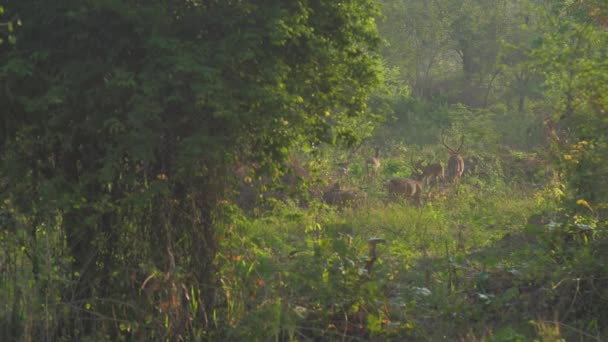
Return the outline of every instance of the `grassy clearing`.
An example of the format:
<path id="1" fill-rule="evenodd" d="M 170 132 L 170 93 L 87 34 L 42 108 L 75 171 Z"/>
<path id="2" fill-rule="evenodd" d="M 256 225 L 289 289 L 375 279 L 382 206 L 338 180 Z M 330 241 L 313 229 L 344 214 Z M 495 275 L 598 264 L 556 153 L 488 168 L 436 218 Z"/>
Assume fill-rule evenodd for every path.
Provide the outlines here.
<path id="1" fill-rule="evenodd" d="M 450 331 L 450 339 L 477 336 L 515 328 L 525 333 L 531 333 L 532 327 L 524 317 L 518 317 L 517 307 L 512 304 L 521 296 L 519 285 L 525 282 L 534 266 L 528 262 L 536 255 L 526 234 L 526 219 L 538 209 L 534 192 L 506 186 L 485 190 L 462 184 L 457 190 L 452 190 L 442 199 L 427 203 L 420 208 L 404 203 L 387 203 L 380 192 L 370 197 L 364 206 L 339 210 L 320 205 L 305 209 L 290 205 L 279 205 L 270 215 L 256 219 L 246 219 L 243 215 L 226 227 L 227 234 L 241 238 L 227 238 L 220 261 L 226 293 L 249 294 L 241 298 L 226 297 L 228 312 L 224 313 L 234 330 L 228 329 L 226 337 L 239 338 L 252 337 L 262 340 L 273 338 L 301 339 L 398 339 L 408 337 L 423 340 L 440 340 Z M 382 238 L 385 242 L 377 245 L 378 258 L 368 272 L 370 249 L 367 241 L 371 238 Z"/>

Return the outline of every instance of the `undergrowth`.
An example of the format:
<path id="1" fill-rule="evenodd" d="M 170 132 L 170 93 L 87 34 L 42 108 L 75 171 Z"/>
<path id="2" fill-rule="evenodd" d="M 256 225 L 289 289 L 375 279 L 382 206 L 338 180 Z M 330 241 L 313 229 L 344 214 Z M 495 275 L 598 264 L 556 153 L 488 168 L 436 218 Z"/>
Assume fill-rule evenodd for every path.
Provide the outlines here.
<path id="1" fill-rule="evenodd" d="M 537 212 L 547 210 L 546 201 L 537 201 L 542 192 L 505 185 L 482 188 L 465 184 L 453 189 L 444 197 L 417 207 L 404 203 L 385 202 L 380 191 L 361 207 L 336 209 L 315 202 L 305 209 L 291 203 L 277 203 L 272 211 L 254 220 L 231 207 L 223 230 L 222 253 L 218 255 L 225 305 L 215 316 L 218 337 L 233 339 L 266 340 L 370 339 L 377 340 L 410 338 L 416 340 L 491 338 L 518 340 L 519 336 L 534 336 L 543 323 L 529 324 L 545 310 L 536 311 L 528 308 L 541 301 L 534 293 L 547 278 L 545 267 L 557 267 L 554 260 L 544 254 L 542 242 L 527 224 L 528 217 Z M 370 239 L 383 239 L 377 245 L 377 260 L 371 257 Z"/>

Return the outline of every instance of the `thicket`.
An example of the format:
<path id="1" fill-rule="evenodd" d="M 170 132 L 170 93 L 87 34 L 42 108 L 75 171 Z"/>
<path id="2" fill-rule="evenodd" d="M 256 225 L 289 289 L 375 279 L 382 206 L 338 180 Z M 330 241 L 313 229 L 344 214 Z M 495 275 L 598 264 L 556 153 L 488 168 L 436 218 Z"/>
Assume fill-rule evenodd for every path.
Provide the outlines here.
<path id="1" fill-rule="evenodd" d="M 607 206 L 608 6 L 602 1 L 459 1 L 449 0 L 255 1 L 173 1 L 158 3 L 104 0 L 22 1 L 0 8 L 0 104 L 0 334 L 3 340 L 247 340 L 330 340 L 603 341 L 608 335 L 608 253 Z M 448 153 L 441 140 L 456 147 L 464 136 L 465 173 L 460 184 L 443 183 L 426 185 L 421 204 L 389 199 L 386 186 L 391 178 L 418 178 L 421 168 L 431 163 L 447 164 Z M 378 174 L 369 174 L 365 162 L 378 149 L 382 165 Z M 340 200 L 328 201 L 327 193 L 339 183 Z"/>

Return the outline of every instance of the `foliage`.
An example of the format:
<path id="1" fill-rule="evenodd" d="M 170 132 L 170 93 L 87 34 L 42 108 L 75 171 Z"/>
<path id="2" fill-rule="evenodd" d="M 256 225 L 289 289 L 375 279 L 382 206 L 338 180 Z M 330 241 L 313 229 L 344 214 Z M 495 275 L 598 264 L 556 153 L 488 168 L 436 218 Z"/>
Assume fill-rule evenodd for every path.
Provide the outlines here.
<path id="1" fill-rule="evenodd" d="M 514 198 L 510 188 L 480 190 L 466 186 L 461 188 L 456 202 L 456 194 L 449 194 L 445 201 L 428 202 L 423 208 L 416 208 L 404 203 L 383 204 L 381 200 L 370 198 L 365 211 L 347 209 L 337 212 L 321 205 L 305 209 L 286 204 L 280 205 L 263 217 L 253 220 L 234 212 L 231 222 L 226 225 L 219 262 L 222 284 L 227 288 L 226 311 L 217 314 L 232 325 L 221 337 L 232 339 L 292 339 L 383 338 L 432 338 L 433 332 L 423 332 L 433 315 L 459 313 L 455 322 L 434 321 L 436 333 L 447 331 L 464 335 L 469 321 L 489 322 L 499 316 L 501 305 L 517 300 L 511 289 L 509 297 L 492 299 L 485 308 L 474 308 L 466 302 L 477 295 L 468 280 L 471 272 L 482 274 L 490 272 L 483 286 L 477 283 L 477 292 L 491 296 L 500 288 L 489 288 L 507 272 L 517 269 L 519 283 L 534 278 L 529 271 L 537 265 L 524 265 L 531 255 L 519 255 L 517 261 L 493 252 L 504 234 L 518 229 L 534 209 L 528 193 L 521 192 Z M 387 242 L 378 245 L 379 258 L 369 272 L 365 267 L 369 259 L 368 238 L 381 237 Z M 500 252 L 506 253 L 514 245 L 505 245 Z M 477 250 L 487 251 L 482 254 L 466 256 Z M 481 318 L 491 313 L 492 317 Z"/>
<path id="2" fill-rule="evenodd" d="M 7 299 L 11 340 L 27 334 L 34 338 L 97 339 L 156 339 L 201 338 L 211 329 L 208 318 L 217 302 L 214 259 L 217 251 L 215 207 L 227 199 L 231 164 L 257 162 L 263 171 L 276 176 L 288 147 L 299 142 L 311 146 L 353 136 L 352 132 L 339 124 L 365 112 L 368 94 L 379 81 L 380 68 L 374 50 L 379 41 L 373 19 L 375 7 L 371 1 L 357 0 L 344 2 L 324 1 L 286 3 L 279 1 L 176 1 L 148 4 L 130 1 L 99 1 L 83 3 L 67 0 L 50 2 L 22 1 L 11 5 L 11 10 L 28 19 L 17 34 L 20 44 L 1 51 L 0 74 L 3 84 L 0 132 L 2 200 L 10 217 L 24 219 L 6 234 L 9 242 L 19 236 L 26 256 L 10 253 L 11 263 L 31 276 L 15 283 Z M 46 320 L 36 315 L 38 303 L 30 303 L 23 293 L 30 290 L 44 294 Z M 50 250 L 44 249 L 43 236 L 57 242 Z M 47 275 L 45 265 L 60 271 Z M 32 280 L 37 288 L 22 286 Z"/>
<path id="3" fill-rule="evenodd" d="M 521 36 L 521 25 L 528 24 L 531 15 L 528 6 L 528 1 L 459 1 L 445 0 L 429 2 L 421 1 L 381 0 L 384 9 L 380 29 L 388 42 L 383 53 L 389 63 L 400 68 L 404 78 L 413 86 L 413 93 L 422 98 L 464 103 L 474 107 L 485 107 L 492 103 L 492 93 L 497 91 L 506 95 L 512 90 L 517 91 L 524 96 L 531 96 L 522 92 L 529 90 L 530 73 L 522 67 L 521 58 L 510 53 L 507 59 L 503 44 L 520 45 L 525 38 Z M 512 70 L 505 68 L 510 58 Z"/>
<path id="4" fill-rule="evenodd" d="M 606 96 L 606 79 L 608 75 L 606 41 L 608 36 L 603 28 L 584 21 L 580 22 L 574 17 L 565 15 L 557 22 L 551 18 L 547 17 L 547 24 L 555 28 L 543 36 L 542 46 L 533 52 L 538 66 L 544 71 L 546 79 L 545 84 L 550 105 L 546 108 L 554 125 L 552 138 L 559 150 L 555 159 L 567 177 L 574 193 L 571 195 L 601 201 L 606 201 L 603 183 L 605 168 L 604 158 L 606 155 L 607 137 L 605 133 L 605 109 L 608 104 Z"/>

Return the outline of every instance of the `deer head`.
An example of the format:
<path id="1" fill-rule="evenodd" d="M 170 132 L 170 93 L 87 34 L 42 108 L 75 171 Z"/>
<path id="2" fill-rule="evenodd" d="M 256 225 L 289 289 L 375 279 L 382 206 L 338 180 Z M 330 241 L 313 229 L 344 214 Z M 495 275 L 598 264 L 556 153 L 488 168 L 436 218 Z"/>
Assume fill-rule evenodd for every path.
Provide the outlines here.
<path id="1" fill-rule="evenodd" d="M 464 143 L 464 135 L 461 136 L 461 140 L 460 144 L 457 149 L 452 149 L 446 142 L 446 138 L 444 134 L 442 134 L 441 142 L 447 149 L 450 155 L 447 168 L 448 178 L 452 183 L 459 183 L 461 177 L 464 171 L 464 161 L 461 155 L 461 149 Z"/>

